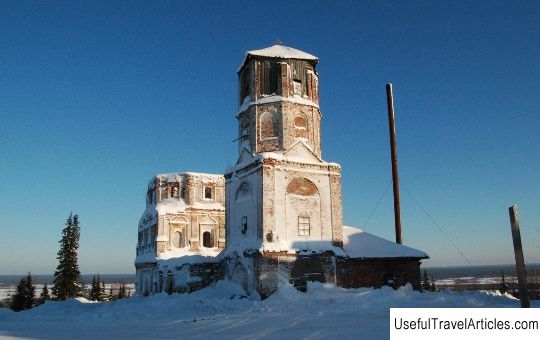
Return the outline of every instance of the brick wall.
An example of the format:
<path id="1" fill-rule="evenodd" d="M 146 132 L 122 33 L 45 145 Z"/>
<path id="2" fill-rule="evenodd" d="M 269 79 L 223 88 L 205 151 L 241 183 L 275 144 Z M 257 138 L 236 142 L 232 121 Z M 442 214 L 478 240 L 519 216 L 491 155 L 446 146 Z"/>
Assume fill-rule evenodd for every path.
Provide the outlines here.
<path id="1" fill-rule="evenodd" d="M 336 259 L 336 271 L 337 285 L 346 288 L 373 287 L 377 288 L 385 285 L 389 285 L 398 288 L 408 283 L 412 284 L 413 288 L 419 290 L 421 287 L 420 264 L 419 259 L 382 259 L 378 260 L 362 259 L 353 259 L 338 257 Z"/>

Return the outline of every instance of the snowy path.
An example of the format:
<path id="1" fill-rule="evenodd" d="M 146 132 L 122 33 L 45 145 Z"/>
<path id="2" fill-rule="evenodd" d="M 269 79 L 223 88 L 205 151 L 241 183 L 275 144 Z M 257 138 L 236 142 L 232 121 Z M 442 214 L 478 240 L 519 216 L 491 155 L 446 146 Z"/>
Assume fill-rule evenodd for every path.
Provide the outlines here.
<path id="1" fill-rule="evenodd" d="M 130 338 L 152 339 L 159 338 L 205 338 L 238 339 L 268 338 L 275 339 L 322 338 L 353 339 L 387 339 L 389 335 L 389 307 L 519 307 L 519 301 L 505 296 L 479 292 L 461 292 L 418 293 L 407 287 L 395 291 L 389 288 L 379 289 L 343 289 L 321 284 L 311 284 L 308 293 L 301 293 L 288 286 L 264 301 L 229 298 L 240 290 L 237 286 L 223 282 L 214 287 L 190 294 L 167 296 L 136 297 L 125 300 L 107 303 L 89 303 L 85 301 L 49 302 L 32 310 L 18 313 L 0 308 L 0 338 L 74 339 L 107 339 Z M 540 307 L 536 300 L 532 306 Z"/>

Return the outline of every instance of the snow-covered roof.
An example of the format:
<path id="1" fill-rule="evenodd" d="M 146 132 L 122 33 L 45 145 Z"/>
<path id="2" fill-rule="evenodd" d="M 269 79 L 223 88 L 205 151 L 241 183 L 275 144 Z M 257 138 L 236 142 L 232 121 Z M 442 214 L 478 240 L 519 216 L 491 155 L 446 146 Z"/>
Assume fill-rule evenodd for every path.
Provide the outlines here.
<path id="1" fill-rule="evenodd" d="M 352 258 L 408 258 L 430 258 L 427 254 L 419 250 L 395 243 L 369 233 L 357 228 L 347 226 L 343 226 L 343 248 L 346 254 Z"/>
<path id="2" fill-rule="evenodd" d="M 245 111 L 252 105 L 257 105 L 278 102 L 290 102 L 314 107 L 319 108 L 318 103 L 308 98 L 303 97 L 296 95 L 289 97 L 272 94 L 273 95 L 262 95 L 259 99 L 254 101 L 249 95 L 243 101 L 236 115 L 237 118 L 241 113 Z"/>
<path id="3" fill-rule="evenodd" d="M 169 181 L 177 181 L 181 180 L 182 177 L 186 175 L 190 175 L 199 178 L 203 180 L 224 180 L 223 175 L 219 174 L 202 173 L 196 172 L 178 172 L 176 173 L 166 173 L 158 174 L 154 177 L 158 178 L 156 177 Z"/>
<path id="4" fill-rule="evenodd" d="M 240 66 L 239 69 L 240 70 L 250 56 L 258 56 L 275 58 L 292 59 L 311 60 L 316 62 L 320 59 L 315 56 L 310 54 L 291 47 L 284 46 L 284 45 L 277 44 L 272 46 L 265 48 L 257 50 L 247 51 L 244 61 Z"/>
<path id="5" fill-rule="evenodd" d="M 302 51 L 293 48 L 278 44 L 263 49 L 248 51 L 247 54 L 249 55 L 253 55 L 271 57 L 282 58 L 295 59 L 318 60 L 318 57 L 312 55 Z"/>

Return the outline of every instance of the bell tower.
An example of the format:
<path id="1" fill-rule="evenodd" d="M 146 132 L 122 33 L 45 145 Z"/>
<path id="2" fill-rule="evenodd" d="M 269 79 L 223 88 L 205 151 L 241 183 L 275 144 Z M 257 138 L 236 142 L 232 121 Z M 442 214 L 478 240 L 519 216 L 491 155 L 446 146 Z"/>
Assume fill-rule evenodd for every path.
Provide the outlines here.
<path id="1" fill-rule="evenodd" d="M 320 125 L 321 115 L 319 108 L 318 76 L 316 70 L 318 58 L 310 54 L 278 44 L 261 50 L 248 51 L 244 61 L 238 72 L 239 86 L 239 108 L 237 116 L 239 126 L 238 130 L 239 154 L 245 149 L 253 154 L 267 152 L 282 153 L 290 149 L 299 142 L 303 142 L 317 157 L 321 157 Z"/>
<path id="2" fill-rule="evenodd" d="M 235 273 L 247 273 L 241 277 L 229 278 L 243 284 L 248 292 L 256 289 L 263 295 L 275 289 L 281 273 L 289 268 L 276 269 L 276 258 L 281 264 L 296 260 L 297 254 L 315 257 L 322 261 L 326 254 L 342 254 L 343 234 L 341 184 L 341 169 L 339 164 L 324 161 L 321 156 L 321 113 L 319 107 L 318 75 L 316 69 L 318 58 L 310 54 L 278 44 L 264 49 L 248 51 L 238 71 L 238 147 L 239 155 L 236 164 L 225 172 L 226 200 L 226 252 L 235 253 L 244 260 L 230 264 Z"/>

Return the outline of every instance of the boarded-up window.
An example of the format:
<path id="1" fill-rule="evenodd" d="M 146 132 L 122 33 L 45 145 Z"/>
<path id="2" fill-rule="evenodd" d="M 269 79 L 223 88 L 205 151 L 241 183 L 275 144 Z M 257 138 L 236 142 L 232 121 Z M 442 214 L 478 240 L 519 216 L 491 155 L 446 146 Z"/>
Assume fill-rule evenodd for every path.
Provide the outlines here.
<path id="1" fill-rule="evenodd" d="M 300 80 L 296 79 L 293 80 L 293 85 L 294 95 L 302 95 L 302 82 Z"/>
<path id="2" fill-rule="evenodd" d="M 247 67 L 243 69 L 241 77 L 241 88 L 240 103 L 242 104 L 245 98 L 250 95 L 250 82 L 251 84 L 250 76 L 250 72 L 248 67 Z"/>
<path id="3" fill-rule="evenodd" d="M 277 62 L 267 61 L 263 61 L 261 64 L 260 80 L 261 86 L 261 94 L 266 95 L 276 94 L 278 87 L 278 77 L 280 66 Z"/>
<path id="4" fill-rule="evenodd" d="M 277 128 L 277 121 L 274 113 L 267 112 L 262 115 L 261 114 L 260 123 L 260 135 L 262 140 L 270 138 L 274 138 L 278 137 Z"/>
<path id="5" fill-rule="evenodd" d="M 305 118 L 299 116 L 294 118 L 294 125 L 295 137 L 301 137 L 306 138 L 307 136 L 307 123 Z"/>
<path id="6" fill-rule="evenodd" d="M 294 94 L 302 96 L 306 94 L 307 74 L 308 71 L 313 71 L 313 66 L 309 62 L 301 60 L 293 60 L 295 59 L 287 61 L 291 69 L 291 75 L 294 80 L 293 87 L 294 85 Z"/>

